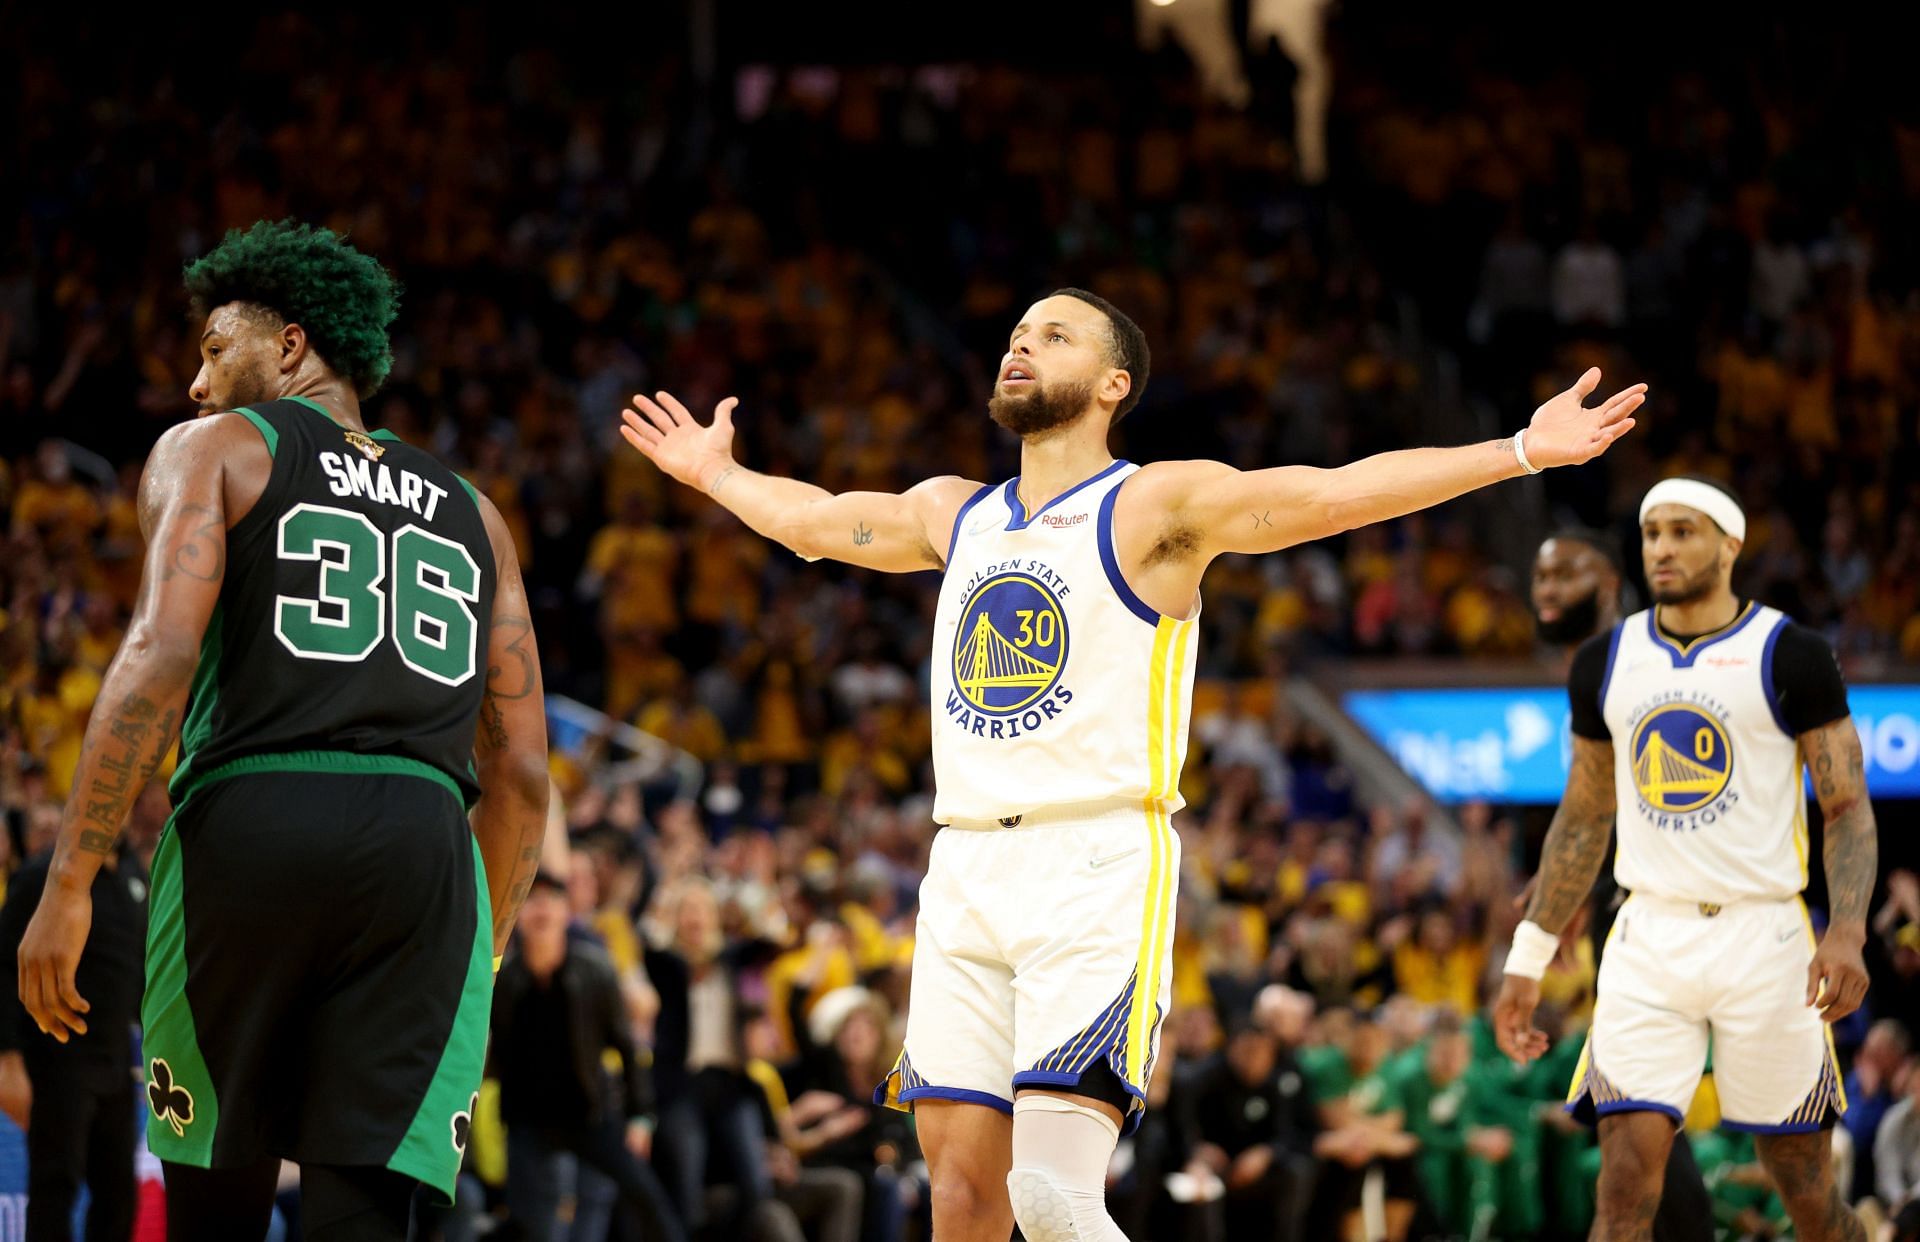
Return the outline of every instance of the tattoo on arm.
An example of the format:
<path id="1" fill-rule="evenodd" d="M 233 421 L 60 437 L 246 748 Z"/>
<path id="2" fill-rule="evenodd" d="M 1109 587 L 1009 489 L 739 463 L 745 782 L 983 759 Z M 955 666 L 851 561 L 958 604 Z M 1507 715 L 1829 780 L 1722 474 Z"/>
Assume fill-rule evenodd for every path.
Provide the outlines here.
<path id="1" fill-rule="evenodd" d="M 189 534 L 174 547 L 169 562 L 161 574 L 161 582 L 182 575 L 200 581 L 211 582 L 222 580 L 224 572 L 226 535 L 224 514 L 209 506 L 190 504 L 182 507 L 182 512 L 194 515 L 198 522 Z"/>
<path id="2" fill-rule="evenodd" d="M 736 473 L 741 469 L 737 464 L 726 468 L 718 475 L 708 489 L 709 496 L 716 497 L 721 487 Z"/>
<path id="3" fill-rule="evenodd" d="M 504 749 L 508 743 L 508 732 L 505 725 L 502 711 L 493 692 L 489 690 L 483 697 L 480 712 L 480 724 L 487 743 L 493 749 Z"/>
<path id="4" fill-rule="evenodd" d="M 106 725 L 104 734 L 96 727 L 89 728 L 78 772 L 86 776 L 85 792 L 77 791 L 72 804 L 81 823 L 76 845 L 80 851 L 101 855 L 110 853 L 121 832 L 130 805 L 158 769 L 171 746 L 178 721 L 178 711 L 161 712 L 151 699 L 138 693 L 128 695 L 98 723 Z"/>
<path id="5" fill-rule="evenodd" d="M 1558 932 L 1563 929 L 1589 894 L 1604 857 L 1613 828 L 1616 808 L 1612 744 L 1575 738 L 1572 770 L 1565 796 L 1556 813 L 1545 843 L 1537 886 L 1526 917 L 1547 931 Z"/>
<path id="6" fill-rule="evenodd" d="M 1256 529 L 1266 527 L 1270 528 L 1273 524 L 1270 519 L 1270 510 L 1261 513 L 1249 515 L 1254 519 Z"/>
<path id="7" fill-rule="evenodd" d="M 1511 438 L 1505 438 L 1495 442 L 1495 448 L 1504 455 L 1510 456 L 1514 455 L 1514 440 Z"/>
<path id="8" fill-rule="evenodd" d="M 530 844 L 523 843 L 514 867 L 506 901 L 496 915 L 494 930 L 496 942 L 505 938 L 517 920 L 517 914 L 528 894 L 537 871 L 541 853 L 540 843 Z"/>
<path id="9" fill-rule="evenodd" d="M 1813 774 L 1815 791 L 1826 820 L 1823 858 L 1829 897 L 1830 921 L 1865 925 L 1877 871 L 1877 828 L 1864 779 L 1864 761 L 1859 737 L 1850 716 L 1802 735 L 1799 739 L 1803 756 Z"/>
<path id="10" fill-rule="evenodd" d="M 874 535 L 871 529 L 861 523 L 856 525 L 853 535 L 853 542 L 855 546 L 865 546 L 872 543 Z"/>
<path id="11" fill-rule="evenodd" d="M 492 624 L 496 632 L 506 639 L 504 653 L 499 663 L 489 663 L 487 693 L 490 699 L 522 700 L 532 693 L 535 681 L 533 658 L 527 647 L 532 634 L 530 618 L 518 616 L 497 617 Z"/>

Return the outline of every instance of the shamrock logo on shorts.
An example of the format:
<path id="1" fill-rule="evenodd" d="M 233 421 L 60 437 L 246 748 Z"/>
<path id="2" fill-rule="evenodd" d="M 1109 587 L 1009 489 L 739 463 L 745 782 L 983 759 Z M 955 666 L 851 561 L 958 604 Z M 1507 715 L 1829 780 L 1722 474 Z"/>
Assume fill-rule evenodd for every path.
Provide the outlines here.
<path id="1" fill-rule="evenodd" d="M 470 1135 L 472 1116 L 477 1107 L 478 1095 L 477 1091 L 472 1094 L 466 1110 L 456 1112 L 451 1119 L 452 1143 L 455 1150 L 463 1155 Z"/>
<path id="2" fill-rule="evenodd" d="M 185 1088 L 174 1084 L 170 1067 L 164 1059 L 154 1057 L 150 1064 L 150 1079 L 147 1090 L 148 1101 L 155 1116 L 169 1124 L 177 1137 L 184 1137 L 184 1129 L 194 1121 L 194 1108 L 192 1096 Z"/>

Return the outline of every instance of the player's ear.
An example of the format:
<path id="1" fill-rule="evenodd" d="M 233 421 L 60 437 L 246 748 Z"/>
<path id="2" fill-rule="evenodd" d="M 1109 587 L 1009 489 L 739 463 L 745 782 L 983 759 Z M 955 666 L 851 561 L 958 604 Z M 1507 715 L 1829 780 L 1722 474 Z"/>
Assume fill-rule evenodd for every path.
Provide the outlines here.
<path id="1" fill-rule="evenodd" d="M 1127 371 L 1118 369 L 1108 371 L 1101 388 L 1101 396 L 1117 405 L 1124 400 L 1131 391 L 1131 377 Z"/>
<path id="2" fill-rule="evenodd" d="M 280 351 L 279 368 L 282 373 L 290 373 L 298 368 L 308 351 L 308 342 L 302 327 L 296 323 L 287 323 L 280 329 L 278 342 Z"/>

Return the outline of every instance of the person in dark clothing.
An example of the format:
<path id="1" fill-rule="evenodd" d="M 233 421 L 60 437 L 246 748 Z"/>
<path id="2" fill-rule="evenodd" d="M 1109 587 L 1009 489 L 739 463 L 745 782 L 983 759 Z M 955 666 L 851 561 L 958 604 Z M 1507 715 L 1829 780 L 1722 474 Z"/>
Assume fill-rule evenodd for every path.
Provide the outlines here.
<path id="1" fill-rule="evenodd" d="M 1273 1035 L 1249 1020 L 1236 1025 L 1225 1049 L 1200 1065 L 1177 1096 L 1194 1154 L 1226 1183 L 1226 1237 L 1300 1242 L 1312 1194 L 1315 1172 L 1314 1144 L 1319 1125 L 1304 1073 Z"/>
<path id="2" fill-rule="evenodd" d="M 753 942 L 726 946 L 717 897 L 703 880 L 684 880 L 662 897 L 673 943 L 644 952 L 644 968 L 661 1004 L 655 1023 L 654 1072 L 660 1098 L 662 1164 L 687 1227 L 697 1232 L 710 1223 L 718 1236 L 743 1237 L 761 1204 L 774 1193 L 762 1133 L 760 1089 L 746 1076 L 737 972 L 745 956 L 761 948 Z M 707 1187 L 710 1168 L 718 1184 L 728 1187 L 724 1219 L 707 1221 Z"/>
<path id="3" fill-rule="evenodd" d="M 87 949 L 76 974 L 76 987 L 90 1003 L 85 1031 L 62 1043 L 36 1028 L 11 986 L 0 997 L 0 1058 L 20 1057 L 33 1097 L 26 1139 L 29 1165 L 26 1237 L 30 1242 L 65 1242 L 70 1236 L 72 1209 L 81 1184 L 87 1184 L 91 1197 L 85 1236 L 88 1242 L 123 1242 L 130 1234 L 135 1198 L 132 1030 L 137 1022 L 143 978 L 147 884 L 138 863 L 124 854 L 96 873 L 91 890 L 93 914 Z M 47 884 L 49 858 L 44 854 L 27 862 L 8 884 L 0 922 L 0 978 L 14 979 L 19 942 Z"/>
<path id="4" fill-rule="evenodd" d="M 568 936 L 568 902 L 564 883 L 546 872 L 538 873 L 521 914 L 514 948 L 505 959 L 495 985 L 492 1021 L 494 1070 L 501 1084 L 501 1114 L 508 1131 L 508 1208 L 529 1237 L 545 1242 L 556 1237 L 556 1213 L 560 1196 L 553 1165 L 565 1153 L 612 1179 L 621 1193 L 625 1236 L 683 1242 L 686 1230 L 649 1164 L 651 1087 L 634 1045 L 615 969 L 602 950 Z M 602 1069 L 602 1052 L 611 1047 L 624 1068 L 616 1087 Z"/>
<path id="5" fill-rule="evenodd" d="M 789 1077 L 797 1123 L 806 1129 L 805 1167 L 851 1170 L 862 1178 L 865 1190 L 863 1242 L 899 1242 L 907 1222 L 900 1172 L 918 1153 L 910 1117 L 871 1102 L 891 1063 L 886 1046 L 888 1018 L 885 1002 L 862 986 L 830 990 L 809 1005 L 811 993 L 795 987 L 790 1003 L 790 1017 L 800 1056 Z"/>

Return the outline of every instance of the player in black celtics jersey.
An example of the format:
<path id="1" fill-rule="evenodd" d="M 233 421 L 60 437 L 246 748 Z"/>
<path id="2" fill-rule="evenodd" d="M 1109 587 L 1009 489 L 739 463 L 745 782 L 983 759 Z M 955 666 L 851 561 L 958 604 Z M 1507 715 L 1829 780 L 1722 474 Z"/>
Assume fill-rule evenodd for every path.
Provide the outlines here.
<path id="1" fill-rule="evenodd" d="M 450 1195 L 481 1075 L 493 968 L 536 864 L 549 793 L 540 676 L 514 546 L 495 507 L 427 453 L 363 422 L 360 404 L 387 376 L 397 288 L 381 266 L 330 232 L 282 222 L 233 233 L 185 273 L 196 314 L 205 314 L 201 369 L 190 392 L 203 415 L 162 435 L 142 474 L 138 508 L 148 547 L 135 614 L 90 719 L 45 896 L 19 950 L 21 1000 L 38 1025 L 59 1039 L 85 1029 L 87 1006 L 73 982 L 90 924 L 89 883 L 121 832 L 130 804 L 179 736 L 172 814 L 154 859 L 143 1017 L 149 1145 L 165 1164 L 171 1239 L 245 1239 L 264 1235 L 282 1157 L 301 1164 L 306 1238 L 403 1238 L 416 1182 Z"/>

